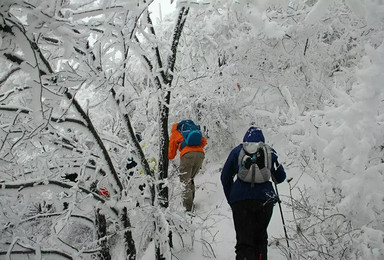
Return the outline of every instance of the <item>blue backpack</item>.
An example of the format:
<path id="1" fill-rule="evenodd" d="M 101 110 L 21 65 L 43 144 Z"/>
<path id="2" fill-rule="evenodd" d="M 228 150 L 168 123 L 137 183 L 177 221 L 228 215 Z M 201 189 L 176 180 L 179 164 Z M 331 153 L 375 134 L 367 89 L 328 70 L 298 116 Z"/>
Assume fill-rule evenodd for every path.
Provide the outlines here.
<path id="1" fill-rule="evenodd" d="M 181 149 L 182 149 L 186 146 L 194 146 L 201 145 L 202 133 L 200 129 L 200 126 L 195 124 L 192 120 L 184 120 L 180 122 L 179 122 L 177 126 L 177 130 L 183 135 L 184 140 L 181 145 Z"/>

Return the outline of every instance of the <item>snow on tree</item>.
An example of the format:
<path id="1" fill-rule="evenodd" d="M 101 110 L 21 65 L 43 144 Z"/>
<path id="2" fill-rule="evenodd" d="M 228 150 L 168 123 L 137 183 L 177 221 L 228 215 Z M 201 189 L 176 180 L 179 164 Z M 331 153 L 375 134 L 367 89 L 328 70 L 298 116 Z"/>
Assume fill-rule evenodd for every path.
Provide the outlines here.
<path id="1" fill-rule="evenodd" d="M 149 3 L 145 1 L 126 2 L 94 1 L 84 3 L 77 1 L 31 1 L 19 3 L 1 3 L 2 66 L 5 72 L 1 78 L 1 128 L 1 183 L 2 224 L 5 234 L 1 241 L 1 255 L 34 255 L 51 254 L 70 259 L 78 257 L 88 259 L 95 257 L 109 260 L 118 256 L 130 259 L 140 257 L 151 241 L 155 241 L 158 259 L 169 253 L 170 236 L 172 232 L 169 221 L 178 216 L 168 212 L 167 173 L 167 146 L 167 106 L 162 101 L 167 92 L 167 87 L 172 81 L 171 74 L 176 57 L 177 41 L 188 11 L 183 7 L 175 26 L 172 49 L 162 57 L 158 52 L 152 52 L 157 40 L 148 11 Z M 148 90 L 155 92 L 150 93 L 151 105 L 143 110 L 160 109 L 155 116 L 157 123 L 149 130 L 160 129 L 156 145 L 152 146 L 153 140 L 141 142 L 140 125 L 142 121 L 132 121 L 146 113 L 140 110 Z M 75 239 L 76 233 L 71 229 L 88 230 L 82 234 L 88 239 L 81 242 Z M 135 77 L 134 72 L 148 77 Z M 157 150 L 161 151 L 159 156 L 152 153 Z"/>
<path id="2" fill-rule="evenodd" d="M 156 246 L 153 254 L 158 259 L 170 259 L 172 242 L 190 231 L 180 211 L 175 168 L 172 164 L 168 176 L 167 146 L 168 126 L 175 121 L 190 117 L 201 125 L 208 139 L 206 163 L 219 162 L 238 141 L 250 123 L 263 128 L 293 179 L 290 197 L 282 197 L 285 206 L 291 207 L 287 225 L 291 249 L 279 243 L 282 252 L 297 259 L 381 259 L 384 255 L 382 218 L 383 182 L 383 94 L 381 86 L 383 74 L 383 5 L 378 2 L 353 0 L 343 1 L 230 1 L 177 1 L 177 10 L 154 27 L 146 1 L 91 1 L 85 4 L 74 1 L 47 1 L 4 2 L 0 4 L 1 59 L 0 90 L 0 134 L 1 228 L 1 254 L 24 253 L 39 255 L 56 254 L 64 258 L 89 257 L 140 259 L 154 238 Z M 313 188 L 301 184 L 305 178 L 314 182 Z M 133 161 L 139 164 L 131 168 L 126 166 Z"/>

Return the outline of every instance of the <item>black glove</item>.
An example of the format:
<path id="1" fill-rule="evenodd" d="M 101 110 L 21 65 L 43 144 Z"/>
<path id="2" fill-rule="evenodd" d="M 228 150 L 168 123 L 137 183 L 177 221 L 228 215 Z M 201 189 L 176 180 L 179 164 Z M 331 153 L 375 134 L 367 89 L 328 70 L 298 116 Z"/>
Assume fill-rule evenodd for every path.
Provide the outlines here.
<path id="1" fill-rule="evenodd" d="M 245 156 L 247 157 L 243 159 L 243 164 L 246 169 L 250 169 L 252 162 L 252 161 L 251 157 L 247 156 Z"/>
<path id="2" fill-rule="evenodd" d="M 258 165 L 259 169 L 265 168 L 265 158 L 263 148 L 259 148 L 256 153 L 256 164 Z"/>

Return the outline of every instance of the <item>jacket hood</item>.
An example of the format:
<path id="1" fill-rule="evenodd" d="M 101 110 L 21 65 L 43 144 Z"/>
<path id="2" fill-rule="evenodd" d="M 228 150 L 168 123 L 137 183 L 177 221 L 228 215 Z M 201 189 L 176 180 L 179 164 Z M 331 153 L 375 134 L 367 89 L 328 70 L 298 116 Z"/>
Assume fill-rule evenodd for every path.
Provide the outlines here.
<path id="1" fill-rule="evenodd" d="M 265 142 L 265 139 L 262 131 L 260 128 L 252 126 L 252 127 L 249 128 L 244 136 L 243 141 L 244 142 Z"/>
<path id="2" fill-rule="evenodd" d="M 177 122 L 173 124 L 171 129 L 171 133 L 178 131 L 177 129 L 178 123 L 179 122 Z"/>

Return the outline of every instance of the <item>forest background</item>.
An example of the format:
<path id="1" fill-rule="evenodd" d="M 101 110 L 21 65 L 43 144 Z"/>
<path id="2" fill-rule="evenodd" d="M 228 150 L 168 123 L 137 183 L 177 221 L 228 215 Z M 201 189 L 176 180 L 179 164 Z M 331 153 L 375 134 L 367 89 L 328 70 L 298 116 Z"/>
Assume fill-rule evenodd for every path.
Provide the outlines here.
<path id="1" fill-rule="evenodd" d="M 233 246 L 217 247 L 219 239 L 235 239 L 220 233 L 220 216 L 228 220 L 231 214 L 220 190 L 220 169 L 230 150 L 239 143 L 246 129 L 253 124 L 262 128 L 269 143 L 277 150 L 292 182 L 281 184 L 283 191 L 281 197 L 285 212 L 290 247 L 283 236 L 270 238 L 271 248 L 278 250 L 285 259 L 384 259 L 383 113 L 384 51 L 383 39 L 384 3 L 380 0 L 302 0 L 242 1 L 220 0 L 204 1 L 174 0 L 175 11 L 161 19 L 154 17 L 149 8 L 155 2 L 134 0 L 126 1 L 113 0 L 13 1 L 0 2 L 0 259 L 174 259 L 234 258 L 217 252 L 232 252 Z M 187 216 L 180 205 L 181 186 L 177 177 L 177 161 L 169 163 L 167 158 L 169 130 L 172 123 L 189 117 L 200 124 L 208 141 L 204 166 L 199 181 L 198 198 L 195 218 Z"/>

